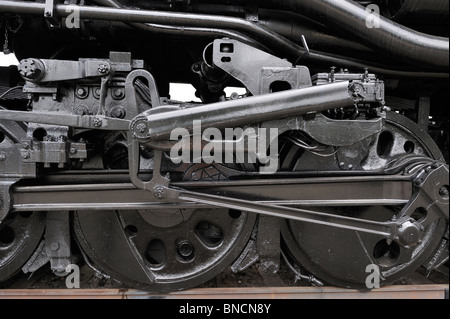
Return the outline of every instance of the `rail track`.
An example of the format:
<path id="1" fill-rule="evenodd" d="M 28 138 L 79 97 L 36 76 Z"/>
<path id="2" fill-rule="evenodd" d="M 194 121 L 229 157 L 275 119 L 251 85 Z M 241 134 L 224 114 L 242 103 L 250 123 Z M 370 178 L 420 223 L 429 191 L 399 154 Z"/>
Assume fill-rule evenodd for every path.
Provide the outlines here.
<path id="1" fill-rule="evenodd" d="M 160 293 L 131 289 L 120 283 L 111 279 L 100 276 L 85 264 L 80 266 L 80 289 L 67 289 L 64 277 L 59 277 L 46 270 L 42 269 L 31 275 L 22 275 L 0 289 L 0 299 L 166 299 L 185 300 L 206 299 L 211 300 L 220 299 L 233 300 L 264 299 L 448 299 L 449 279 L 448 267 L 443 266 L 438 271 L 434 271 L 428 276 L 420 270 L 394 285 L 368 291 L 361 291 L 353 289 L 346 289 L 329 286 L 319 287 L 312 286 L 304 280 L 296 280 L 288 270 L 286 265 L 282 263 L 279 274 L 268 274 L 255 266 L 248 269 L 244 272 L 235 274 L 228 270 L 197 288 L 169 293 Z"/>
<path id="2" fill-rule="evenodd" d="M 249 287 L 245 288 L 201 288 L 167 294 L 159 294 L 136 290 L 120 289 L 77 289 L 73 290 L 65 289 L 8 289 L 0 291 L 0 299 L 162 299 L 228 299 L 232 300 L 255 299 L 448 299 L 448 285 L 442 284 L 436 284 L 434 285 L 402 285 L 385 287 L 367 292 L 362 292 L 357 290 L 328 287 L 316 288 L 318 287 L 261 287 L 253 288 Z"/>

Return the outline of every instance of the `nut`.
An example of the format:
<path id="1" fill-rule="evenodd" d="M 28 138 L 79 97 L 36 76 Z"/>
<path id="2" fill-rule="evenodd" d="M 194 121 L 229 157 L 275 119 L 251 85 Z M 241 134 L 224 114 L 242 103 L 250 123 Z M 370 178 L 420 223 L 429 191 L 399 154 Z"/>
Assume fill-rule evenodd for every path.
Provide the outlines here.
<path id="1" fill-rule="evenodd" d="M 164 197 L 164 187 L 162 185 L 158 185 L 154 187 L 153 192 L 156 197 L 156 198 L 161 199 L 165 198 Z"/>
<path id="2" fill-rule="evenodd" d="M 105 74 L 109 72 L 109 66 L 106 64 L 100 64 L 98 68 L 98 72 L 102 74 Z"/>
<path id="3" fill-rule="evenodd" d="M 94 127 L 101 127 L 103 123 L 102 120 L 103 119 L 97 118 L 93 118 L 93 119 L 92 123 Z"/>

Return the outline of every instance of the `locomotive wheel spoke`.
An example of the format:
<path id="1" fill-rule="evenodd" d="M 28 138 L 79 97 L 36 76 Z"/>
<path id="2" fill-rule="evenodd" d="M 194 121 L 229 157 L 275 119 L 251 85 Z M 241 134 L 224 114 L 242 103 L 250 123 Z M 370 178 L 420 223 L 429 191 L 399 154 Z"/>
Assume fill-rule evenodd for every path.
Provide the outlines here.
<path id="1" fill-rule="evenodd" d="M 147 278 L 146 282 L 140 283 L 139 287 L 148 290 L 169 290 L 193 287 L 219 274 L 237 258 L 245 246 L 252 232 L 256 218 L 254 214 L 232 211 L 225 209 L 195 209 L 181 211 L 173 210 L 167 211 L 130 211 L 106 212 L 98 215 L 99 220 L 92 214 L 78 212 L 75 221 L 75 228 L 77 237 L 83 249 L 95 265 L 106 273 L 112 273 L 124 283 L 134 287 L 137 285 L 134 273 L 126 270 L 127 261 L 110 258 L 111 255 L 122 256 L 133 256 L 129 262 L 133 264 L 144 273 Z M 95 221 L 103 223 L 113 223 L 117 225 L 108 229 L 110 236 L 97 236 L 98 228 L 90 227 Z M 123 237 L 121 245 L 107 244 L 112 237 L 116 241 L 118 237 Z M 109 251 L 104 251 L 107 246 Z"/>
<path id="2" fill-rule="evenodd" d="M 314 275 L 330 284 L 345 287 L 361 289 L 367 289 L 366 281 L 368 277 L 367 266 L 372 265 L 379 267 L 381 284 L 386 285 L 397 281 L 403 277 L 408 275 L 429 260 L 440 244 L 448 227 L 448 221 L 440 218 L 425 229 L 421 241 L 416 245 L 410 247 L 401 245 L 382 236 L 321 225 L 313 225 L 287 219 L 282 226 L 282 233 L 285 250 L 297 263 Z M 380 167 L 385 166 L 389 159 L 399 155 L 412 153 L 426 155 L 435 159 L 441 159 L 442 155 L 430 138 L 413 123 L 405 118 L 395 114 L 389 114 L 385 130 L 381 132 L 368 155 L 371 167 Z M 330 213 L 338 214 L 383 222 L 396 218 L 400 208 L 395 206 L 360 206 L 331 209 Z M 292 169 L 305 169 L 305 162 L 300 156 Z M 287 158 L 287 163 L 293 163 L 292 158 Z"/>

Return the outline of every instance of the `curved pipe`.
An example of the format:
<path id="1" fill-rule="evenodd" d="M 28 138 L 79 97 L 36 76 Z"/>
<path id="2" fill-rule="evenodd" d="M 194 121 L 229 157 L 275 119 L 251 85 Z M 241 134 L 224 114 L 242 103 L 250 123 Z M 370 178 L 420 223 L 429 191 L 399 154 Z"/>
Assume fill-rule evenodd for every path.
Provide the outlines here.
<path id="1" fill-rule="evenodd" d="M 350 0 L 273 0 L 264 0 L 265 3 L 269 3 L 273 6 L 280 7 L 292 10 L 300 14 L 317 20 L 336 30 L 341 30 L 352 36 L 373 49 L 405 59 L 419 65 L 428 67 L 449 69 L 449 39 L 441 37 L 433 36 L 412 30 L 381 16 L 379 18 L 379 27 L 369 28 L 366 21 L 371 21 L 373 14 L 357 3 Z"/>
<path id="2" fill-rule="evenodd" d="M 241 33 L 235 31 L 229 30 L 212 28 L 194 27 L 177 26 L 146 23 L 127 23 L 131 26 L 135 28 L 160 34 L 169 35 L 174 35 L 178 36 L 183 35 L 194 37 L 209 37 L 213 38 L 220 37 L 226 37 L 234 39 L 253 46 L 266 51 L 270 51 L 265 46 Z M 114 0 L 91 0 L 92 3 L 117 8 L 126 8 L 120 3 Z"/>
<path id="3" fill-rule="evenodd" d="M 146 23 L 153 30 L 158 31 L 162 28 L 166 28 L 173 29 L 169 32 L 174 32 L 173 25 L 177 28 L 208 28 L 237 30 L 253 37 L 277 51 L 282 51 L 295 61 L 304 54 L 304 49 L 298 45 L 274 32 L 243 19 L 230 17 L 200 14 L 164 12 L 144 10 L 120 9 L 121 8 L 66 5 L 56 5 L 55 8 L 57 14 L 61 17 L 66 17 L 72 14 L 73 10 L 78 10 L 80 19 L 91 19 L 96 20 L 119 21 L 129 23 Z M 373 71 L 383 74 L 404 77 L 409 77 L 448 78 L 448 73 L 432 72 L 419 72 L 404 70 L 400 70 L 387 69 L 382 67 L 374 66 L 367 62 L 319 52 L 311 51 L 307 59 L 316 62 L 325 63 L 330 65 L 349 66 L 361 69 L 368 68 Z M 0 11 L 22 14 L 40 15 L 44 15 L 45 4 L 33 2 L 15 1 L 2 0 L 0 3 Z"/>
<path id="4" fill-rule="evenodd" d="M 78 13 L 80 19 L 92 19 L 97 20 L 120 21 L 130 23 L 149 23 L 155 25 L 172 25 L 190 28 L 203 28 L 226 29 L 232 30 L 250 35 L 259 42 L 266 44 L 270 48 L 282 51 L 290 59 L 295 60 L 304 53 L 304 49 L 291 41 L 270 30 L 251 22 L 241 18 L 219 16 L 204 14 L 181 13 L 175 12 L 166 12 L 147 10 L 126 9 L 122 8 L 112 7 L 65 5 L 55 5 L 55 13 L 60 17 L 67 17 L 75 11 Z M 41 3 L 20 1 L 2 0 L 0 3 L 0 11 L 22 14 L 31 14 L 44 16 L 45 7 L 45 3 Z"/>
<path id="5" fill-rule="evenodd" d="M 448 78 L 448 74 L 442 73 L 420 72 L 415 72 L 398 70 L 386 69 L 379 66 L 366 64 L 362 61 L 351 59 L 347 59 L 337 55 L 326 54 L 312 50 L 307 58 L 309 60 L 313 62 L 324 62 L 341 67 L 352 67 L 363 70 L 363 69 L 368 68 L 373 72 L 388 75 L 394 75 L 404 77 L 443 78 Z M 133 26 L 144 30 L 160 32 L 169 32 L 172 34 L 183 32 L 188 35 L 190 28 L 183 26 L 173 26 L 147 23 L 143 24 L 139 23 L 129 23 Z M 91 2 L 114 8 L 125 8 L 122 4 L 115 0 L 91 0 Z M 241 36 L 249 45 L 252 40 L 247 40 L 244 36 L 237 33 L 240 36 L 235 38 L 239 41 Z M 298 52 L 302 52 L 302 48 L 298 47 Z"/>

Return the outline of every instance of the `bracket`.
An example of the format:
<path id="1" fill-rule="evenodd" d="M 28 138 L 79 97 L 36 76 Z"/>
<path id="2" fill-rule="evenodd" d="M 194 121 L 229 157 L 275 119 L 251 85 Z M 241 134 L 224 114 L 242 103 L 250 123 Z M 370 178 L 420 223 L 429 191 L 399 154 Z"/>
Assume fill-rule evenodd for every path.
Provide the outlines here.
<path id="1" fill-rule="evenodd" d="M 45 0 L 44 12 L 44 16 L 49 22 L 52 27 L 59 26 L 60 24 L 58 20 L 57 13 L 56 15 L 55 8 L 56 2 L 58 2 L 58 0 Z"/>
<path id="2" fill-rule="evenodd" d="M 259 95 L 279 90 L 271 85 L 279 82 L 282 86 L 280 90 L 287 86 L 286 89 L 298 89 L 312 86 L 309 69 L 302 66 L 295 67 L 288 61 L 274 56 L 263 51 L 235 40 L 225 39 L 227 40 L 215 40 L 213 44 L 213 64 L 244 84 L 247 89 L 254 95 Z"/>
<path id="3" fill-rule="evenodd" d="M 69 220 L 69 212 L 65 211 L 53 212 L 47 215 L 47 220 L 45 236 L 45 253 L 50 258 L 51 268 L 54 271 L 58 273 L 65 273 L 66 269 L 71 263 L 70 225 Z"/>

